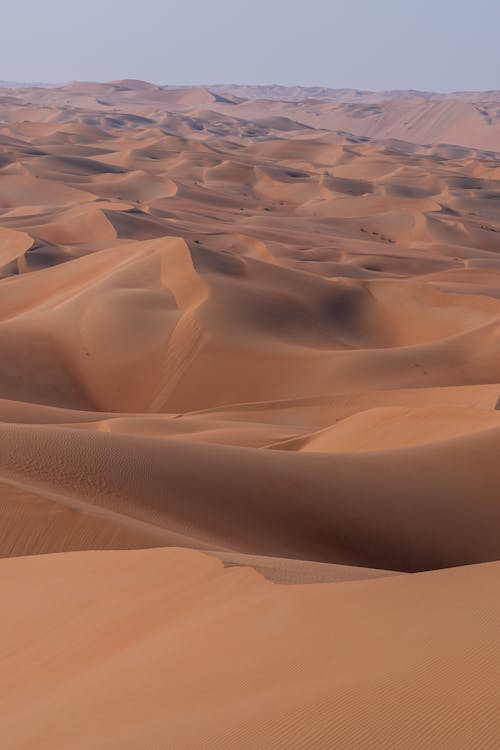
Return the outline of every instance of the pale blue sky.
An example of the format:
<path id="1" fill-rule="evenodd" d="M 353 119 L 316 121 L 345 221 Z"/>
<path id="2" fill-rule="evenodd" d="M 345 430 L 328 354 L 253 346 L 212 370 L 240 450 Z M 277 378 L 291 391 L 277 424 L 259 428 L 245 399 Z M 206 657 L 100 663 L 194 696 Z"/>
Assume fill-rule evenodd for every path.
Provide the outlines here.
<path id="1" fill-rule="evenodd" d="M 1 12 L 0 79 L 26 81 L 111 80 L 121 78 L 138 78 L 160 83 L 184 84 L 225 82 L 318 85 L 372 89 L 411 88 L 447 91 L 461 89 L 500 89 L 500 0 L 177 0 L 3 0 Z"/>

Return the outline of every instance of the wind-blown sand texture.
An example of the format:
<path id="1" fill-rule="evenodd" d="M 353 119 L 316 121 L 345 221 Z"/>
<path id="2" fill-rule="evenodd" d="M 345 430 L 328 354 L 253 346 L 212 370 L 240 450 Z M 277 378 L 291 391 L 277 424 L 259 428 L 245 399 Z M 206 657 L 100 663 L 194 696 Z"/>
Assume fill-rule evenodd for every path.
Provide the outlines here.
<path id="1" fill-rule="evenodd" d="M 227 87 L 179 89 L 125 82 L 0 90 L 0 737 L 7 750 L 268 749 L 496 750 L 500 745 L 500 566 L 500 95 L 336 92 Z"/>

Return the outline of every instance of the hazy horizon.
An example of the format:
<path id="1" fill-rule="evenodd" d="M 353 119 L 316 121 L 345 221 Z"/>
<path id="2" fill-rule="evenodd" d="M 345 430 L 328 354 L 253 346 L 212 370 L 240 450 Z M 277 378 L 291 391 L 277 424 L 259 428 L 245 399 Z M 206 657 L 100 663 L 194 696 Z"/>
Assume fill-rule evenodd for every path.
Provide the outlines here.
<path id="1" fill-rule="evenodd" d="M 0 58 L 0 80 L 54 84 L 72 81 L 106 81 L 133 78 L 164 85 L 214 85 L 228 82 L 243 85 L 317 86 L 375 91 L 399 89 L 438 92 L 497 90 L 500 86 L 497 73 L 500 61 L 500 51 L 495 39 L 500 20 L 500 7 L 492 8 L 489 0 L 481 0 L 462 8 L 451 0 L 425 1 L 418 4 L 404 0 L 382 0 L 376 4 L 363 0 L 354 5 L 338 0 L 311 0 L 307 3 L 297 0 L 276 0 L 272 5 L 258 0 L 250 5 L 239 0 L 214 0 L 210 3 L 188 0 L 181 6 L 169 0 L 143 0 L 139 13 L 133 0 L 123 0 L 118 8 L 109 0 L 90 0 L 83 6 L 71 6 L 62 0 L 48 0 L 42 5 L 34 0 L 28 0 L 21 5 L 10 4 L 3 13 L 5 33 Z"/>
<path id="2" fill-rule="evenodd" d="M 486 93 L 500 91 L 500 82 L 498 88 L 482 89 L 464 89 L 444 90 L 440 89 L 392 88 L 364 89 L 352 86 L 328 86 L 323 84 L 309 83 L 296 83 L 282 84 L 271 81 L 256 83 L 250 83 L 243 81 L 216 81 L 209 83 L 201 81 L 192 83 L 158 82 L 145 79 L 129 78 L 99 79 L 72 79 L 57 81 L 11 80 L 0 79 L 0 85 L 11 84 L 18 86 L 48 87 L 55 88 L 64 86 L 74 83 L 82 83 L 109 84 L 126 80 L 150 83 L 161 88 L 215 88 L 220 86 L 253 87 L 278 87 L 287 89 L 300 88 L 306 89 L 315 88 L 321 88 L 341 91 L 346 90 L 358 91 L 363 93 L 414 92 L 418 94 L 437 94 L 450 95 L 482 92 Z"/>

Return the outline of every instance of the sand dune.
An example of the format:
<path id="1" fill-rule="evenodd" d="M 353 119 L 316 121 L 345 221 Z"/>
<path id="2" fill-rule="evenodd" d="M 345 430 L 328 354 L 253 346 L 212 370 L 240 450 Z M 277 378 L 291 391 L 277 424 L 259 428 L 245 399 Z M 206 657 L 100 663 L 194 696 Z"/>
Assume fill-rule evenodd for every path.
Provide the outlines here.
<path id="1" fill-rule="evenodd" d="M 74 745 L 84 748 L 133 748 L 167 743 L 176 748 L 332 747 L 355 748 L 496 747 L 500 730 L 495 691 L 500 669 L 496 644 L 498 628 L 498 563 L 417 575 L 318 585 L 280 585 L 267 582 L 251 568 L 223 569 L 218 561 L 191 551 L 159 550 L 56 555 L 1 561 L 2 643 L 8 642 L 0 681 L 3 737 L 12 746 L 50 748 Z"/>
<path id="2" fill-rule="evenodd" d="M 500 735 L 496 713 L 498 606 L 500 439 L 500 128 L 498 94 L 340 91 L 271 87 L 164 87 L 130 80 L 1 90 L 0 127 L 0 559 L 1 620 L 0 733 L 8 750 L 39 748 L 401 748 L 497 749 Z"/>
<path id="3" fill-rule="evenodd" d="M 51 125 L 61 119 L 66 124 L 74 118 L 75 111 L 81 112 L 86 126 L 106 129 L 115 126 L 154 125 L 160 117 L 176 132 L 180 127 L 183 134 L 226 136 L 237 127 L 239 136 L 264 136 L 271 130 L 303 130 L 307 128 L 326 131 L 338 131 L 370 138 L 392 138 L 430 147 L 440 144 L 462 147 L 464 156 L 470 148 L 497 152 L 500 132 L 499 108 L 500 92 L 457 92 L 446 94 L 412 91 L 369 92 L 349 90 L 334 90 L 317 87 L 228 86 L 160 87 L 146 82 L 127 80 L 100 84 L 88 83 L 71 83 L 60 87 L 14 88 L 4 94 L 2 102 L 3 120 L 10 123 L 35 120 Z"/>
<path id="4" fill-rule="evenodd" d="M 341 429 L 335 452 L 335 429 L 325 439 L 313 434 L 311 452 L 237 447 L 213 440 L 213 432 L 198 432 L 194 440 L 187 435 L 154 436 L 135 433 L 133 422 L 126 432 L 71 427 L 18 425 L 0 426 L 3 448 L 0 467 L 0 479 L 92 513 L 138 521 L 197 542 L 196 546 L 206 549 L 217 547 L 234 551 L 387 569 L 413 571 L 493 560 L 499 557 L 497 488 L 498 464 L 496 457 L 500 428 L 476 419 L 476 424 L 462 424 L 459 434 L 427 438 L 429 442 L 413 444 L 398 448 L 386 438 L 386 448 L 366 450 L 366 444 L 349 444 L 348 425 Z"/>

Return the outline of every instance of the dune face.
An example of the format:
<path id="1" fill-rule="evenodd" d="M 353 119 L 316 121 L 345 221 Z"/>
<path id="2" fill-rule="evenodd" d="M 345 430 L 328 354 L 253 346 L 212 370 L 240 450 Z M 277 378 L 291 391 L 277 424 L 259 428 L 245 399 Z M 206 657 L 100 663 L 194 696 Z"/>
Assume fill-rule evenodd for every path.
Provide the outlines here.
<path id="1" fill-rule="evenodd" d="M 0 620 L 0 733 L 7 748 L 181 748 L 426 748 L 496 750 L 500 745 L 496 700 L 498 681 L 500 518 L 500 129 L 499 94 L 341 91 L 271 87 L 159 87 L 138 80 L 105 84 L 75 83 L 60 87 L 2 87 L 0 105 L 0 598 L 4 614 Z"/>
<path id="2" fill-rule="evenodd" d="M 358 748 L 496 747 L 500 730 L 496 691 L 500 666 L 495 634 L 499 616 L 497 563 L 406 577 L 400 576 L 354 582 L 293 585 L 271 583 L 249 568 L 223 569 L 220 562 L 188 550 L 151 550 L 29 557 L 3 561 L 4 580 L 0 590 L 6 609 L 2 632 L 13 633 L 21 648 L 6 656 L 1 676 L 3 737 L 8 746 L 106 748 L 168 747 L 181 748 L 335 747 Z M 19 591 L 25 600 L 37 601 L 36 612 L 19 606 Z"/>

